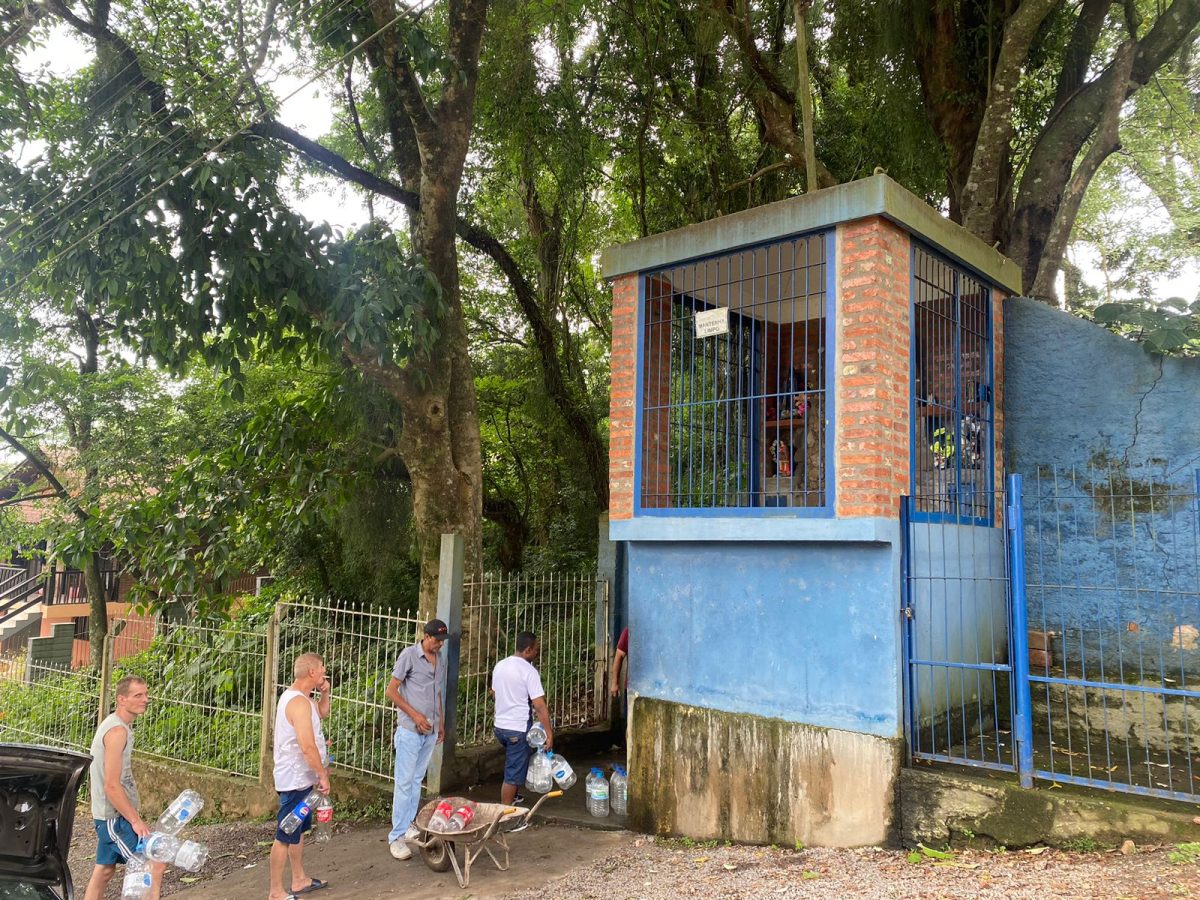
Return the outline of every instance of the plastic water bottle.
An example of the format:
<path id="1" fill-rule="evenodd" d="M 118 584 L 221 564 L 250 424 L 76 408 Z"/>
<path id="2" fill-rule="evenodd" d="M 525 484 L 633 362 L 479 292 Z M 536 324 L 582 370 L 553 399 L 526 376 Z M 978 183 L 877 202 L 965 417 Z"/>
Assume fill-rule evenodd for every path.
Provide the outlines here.
<path id="1" fill-rule="evenodd" d="M 577 777 L 569 763 L 561 754 L 556 753 L 551 757 L 552 771 L 553 779 L 559 788 L 564 790 L 568 789 L 576 783 Z"/>
<path id="2" fill-rule="evenodd" d="M 467 828 L 475 816 L 477 807 L 477 804 L 472 801 L 464 800 L 460 806 L 454 812 L 449 821 L 449 828 L 453 831 L 461 831 Z"/>
<path id="3" fill-rule="evenodd" d="M 176 867 L 192 873 L 198 872 L 206 862 L 209 854 L 208 846 L 192 841 L 184 841 L 175 857 L 174 863 Z"/>
<path id="4" fill-rule="evenodd" d="M 204 800 L 198 793 L 190 789 L 186 789 L 169 805 L 159 818 L 153 830 L 166 835 L 176 835 L 189 822 L 198 815 L 204 805 Z"/>
<path id="5" fill-rule="evenodd" d="M 610 785 L 610 800 L 611 810 L 614 815 L 626 816 L 628 803 L 628 779 L 626 771 L 623 766 L 615 766 Z"/>
<path id="6" fill-rule="evenodd" d="M 176 836 L 155 831 L 144 839 L 144 853 L 149 860 L 172 865 L 190 872 L 199 871 L 208 857 L 208 847 L 196 842 L 183 840 Z"/>
<path id="7" fill-rule="evenodd" d="M 535 722 L 527 733 L 526 738 L 527 743 L 536 750 L 540 750 L 546 743 L 547 737 L 545 729 L 540 722 Z"/>
<path id="8" fill-rule="evenodd" d="M 449 821 L 454 812 L 463 801 L 459 798 L 447 798 L 441 800 L 438 804 L 430 818 L 428 825 L 429 830 L 437 832 L 444 832 L 449 830 Z"/>
<path id="9" fill-rule="evenodd" d="M 146 860 L 141 856 L 136 854 L 126 861 L 126 869 L 122 885 L 122 900 L 144 900 L 151 896 L 151 877 Z"/>
<path id="10" fill-rule="evenodd" d="M 327 842 L 331 839 L 334 808 L 330 798 L 322 793 L 314 807 L 315 814 L 312 839 L 317 842 Z"/>
<path id="11" fill-rule="evenodd" d="M 587 793 L 587 807 L 590 814 L 596 817 L 607 817 L 609 813 L 609 784 L 601 769 L 593 767 L 586 781 Z"/>
<path id="12" fill-rule="evenodd" d="M 296 833 L 311 816 L 312 810 L 320 799 L 320 793 L 314 789 L 300 801 L 296 805 L 280 823 L 280 827 L 283 832 L 290 835 Z"/>
<path id="13" fill-rule="evenodd" d="M 545 793 L 552 789 L 553 783 L 552 766 L 549 755 L 546 751 L 538 751 L 530 762 L 527 775 L 526 788 L 531 791 L 538 793 Z"/>

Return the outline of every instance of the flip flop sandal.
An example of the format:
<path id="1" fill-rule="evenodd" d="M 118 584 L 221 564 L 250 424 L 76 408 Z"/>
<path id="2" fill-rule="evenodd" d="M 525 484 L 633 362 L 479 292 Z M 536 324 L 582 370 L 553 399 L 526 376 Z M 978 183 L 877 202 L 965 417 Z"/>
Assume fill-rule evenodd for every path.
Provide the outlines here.
<path id="1" fill-rule="evenodd" d="M 328 882 L 322 880 L 314 877 L 311 881 L 310 885 L 299 890 L 292 891 L 289 897 L 294 898 L 314 892 L 328 887 Z"/>

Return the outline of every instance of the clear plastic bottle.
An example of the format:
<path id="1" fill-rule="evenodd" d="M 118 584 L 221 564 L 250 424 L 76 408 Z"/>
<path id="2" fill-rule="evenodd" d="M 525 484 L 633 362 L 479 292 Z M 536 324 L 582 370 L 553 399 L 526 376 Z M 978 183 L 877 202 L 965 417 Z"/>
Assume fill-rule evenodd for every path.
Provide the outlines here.
<path id="1" fill-rule="evenodd" d="M 178 796 L 167 808 L 159 818 L 153 829 L 156 832 L 169 835 L 176 835 L 189 822 L 197 816 L 204 806 L 204 800 L 195 790 L 185 789 Z"/>
<path id="2" fill-rule="evenodd" d="M 151 896 L 151 875 L 145 858 L 136 854 L 126 861 L 126 869 L 122 884 L 121 900 L 144 900 Z"/>
<path id="3" fill-rule="evenodd" d="M 610 784 L 610 805 L 612 814 L 623 816 L 627 814 L 628 802 L 628 776 L 623 766 L 614 766 L 614 772 Z"/>
<path id="4" fill-rule="evenodd" d="M 209 853 L 208 846 L 192 841 L 184 841 L 176 854 L 174 862 L 175 866 L 186 871 L 194 873 L 200 871 L 207 860 Z"/>
<path id="5" fill-rule="evenodd" d="M 449 828 L 453 831 L 462 831 L 468 827 L 476 814 L 477 804 L 472 801 L 464 800 L 460 806 L 454 812 L 449 821 Z"/>
<path id="6" fill-rule="evenodd" d="M 530 764 L 530 776 L 527 785 L 532 790 L 538 793 L 547 793 L 553 788 L 553 767 L 549 751 L 538 751 Z"/>
<path id="7" fill-rule="evenodd" d="M 442 832 L 449 830 L 449 821 L 454 812 L 463 801 L 459 798 L 445 798 L 440 801 L 431 816 L 428 825 L 429 831 Z"/>
<path id="8" fill-rule="evenodd" d="M 545 729 L 540 722 L 535 722 L 527 733 L 526 738 L 527 743 L 536 750 L 540 750 L 546 743 L 547 737 Z"/>
<path id="9" fill-rule="evenodd" d="M 569 789 L 576 783 L 577 777 L 573 769 L 567 761 L 561 754 L 556 753 L 551 756 L 552 772 L 553 778 L 558 787 L 563 790 Z"/>
<path id="10" fill-rule="evenodd" d="M 587 807 L 590 814 L 596 817 L 607 817 L 609 813 L 609 784 L 601 769 L 593 767 L 586 781 L 587 791 Z"/>
<path id="11" fill-rule="evenodd" d="M 316 842 L 327 842 L 331 839 L 334 808 L 331 800 L 327 795 L 321 794 L 313 809 L 314 815 L 314 823 L 312 833 L 312 839 Z"/>
<path id="12" fill-rule="evenodd" d="M 144 839 L 144 851 L 146 858 L 153 861 L 172 865 L 193 872 L 198 871 L 207 859 L 208 853 L 207 847 L 196 842 L 181 839 L 177 836 L 154 831 Z"/>
<path id="13" fill-rule="evenodd" d="M 314 789 L 300 801 L 296 805 L 280 823 L 281 830 L 287 834 L 294 834 L 310 818 L 312 810 L 317 803 L 321 795 L 318 791 Z"/>

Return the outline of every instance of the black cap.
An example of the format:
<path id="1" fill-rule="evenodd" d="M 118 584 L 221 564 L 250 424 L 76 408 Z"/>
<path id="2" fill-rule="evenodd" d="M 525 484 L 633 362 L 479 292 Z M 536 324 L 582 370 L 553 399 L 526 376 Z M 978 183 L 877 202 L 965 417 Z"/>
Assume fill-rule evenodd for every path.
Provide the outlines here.
<path id="1" fill-rule="evenodd" d="M 442 620 L 436 618 L 429 621 L 424 627 L 424 631 L 425 635 L 434 637 L 443 640 L 447 640 L 449 636 L 448 627 Z"/>

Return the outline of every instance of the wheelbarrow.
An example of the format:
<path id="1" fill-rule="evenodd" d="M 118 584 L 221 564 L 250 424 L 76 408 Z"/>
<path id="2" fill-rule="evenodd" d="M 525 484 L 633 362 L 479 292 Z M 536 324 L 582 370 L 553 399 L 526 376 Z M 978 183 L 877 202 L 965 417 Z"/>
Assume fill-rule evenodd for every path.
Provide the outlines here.
<path id="1" fill-rule="evenodd" d="M 429 822 L 441 799 L 431 800 L 419 811 L 414 824 L 420 833 L 420 839 L 414 842 L 419 848 L 422 859 L 434 872 L 445 872 L 453 868 L 461 888 L 467 888 L 472 864 L 485 851 L 501 872 L 509 869 L 509 848 L 506 832 L 501 830 L 502 825 L 529 820 L 545 800 L 562 796 L 561 789 L 543 795 L 531 808 L 517 807 L 494 803 L 478 803 L 475 814 L 468 827 L 462 831 L 437 832 L 429 829 Z M 458 849 L 461 845 L 462 864 L 458 859 Z"/>

